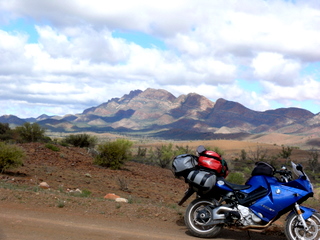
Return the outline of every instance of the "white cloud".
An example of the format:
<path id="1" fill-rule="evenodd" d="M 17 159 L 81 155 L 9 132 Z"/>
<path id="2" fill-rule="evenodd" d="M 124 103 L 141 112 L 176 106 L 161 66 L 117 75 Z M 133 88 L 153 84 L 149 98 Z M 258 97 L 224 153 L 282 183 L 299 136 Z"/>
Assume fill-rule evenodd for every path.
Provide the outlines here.
<path id="1" fill-rule="evenodd" d="M 18 33 L 13 35 L 1 30 L 0 31 L 0 51 L 1 55 L 0 62 L 0 71 L 1 75 L 11 75 L 11 74 L 15 75 L 24 72 L 28 74 L 29 70 L 33 64 L 28 61 L 29 59 L 24 56 L 24 50 L 27 38 L 27 36 Z"/>
<path id="2" fill-rule="evenodd" d="M 28 44 L 28 37 L 24 29 L 0 30 L 0 86 L 1 98 L 19 104 L 29 104 L 26 108 L 35 106 L 55 112 L 80 111 L 87 107 L 100 104 L 114 97 L 120 97 L 132 90 L 150 87 L 167 89 L 175 94 L 185 94 L 189 92 L 196 92 L 214 100 L 220 97 L 239 102 L 256 110 L 270 108 L 273 101 L 318 99 L 319 82 L 315 78 L 301 73 L 306 65 L 320 61 L 320 4 L 315 0 L 289 2 L 280 0 L 265 1 L 255 0 L 232 1 L 190 0 L 164 1 L 158 2 L 142 0 L 120 0 L 112 3 L 96 0 L 45 1 L 41 0 L 3 0 L 0 4 L 0 24 L 6 25 L 15 18 L 24 18 L 35 24 L 39 37 L 38 42 Z M 114 31 L 139 31 L 153 36 L 166 44 L 167 49 L 153 48 L 145 48 L 127 39 L 116 38 L 112 35 Z M 242 78 L 260 83 L 263 90 L 259 92 L 237 86 L 237 80 Z M 63 107 L 57 104 L 63 103 Z"/>
<path id="3" fill-rule="evenodd" d="M 251 65 L 254 70 L 254 75 L 256 79 L 269 81 L 279 85 L 292 85 L 299 76 L 299 72 L 301 68 L 300 63 L 291 59 L 284 59 L 283 55 L 276 53 L 262 52 L 257 55 L 257 57 L 252 60 L 252 65 Z"/>
<path id="4" fill-rule="evenodd" d="M 281 102 L 281 99 L 294 100 L 302 101 L 305 100 L 320 100 L 320 94 L 319 96 L 320 88 L 320 82 L 317 81 L 311 78 L 307 78 L 305 79 L 304 79 L 298 84 L 294 86 L 280 86 L 273 83 L 267 82 L 263 82 L 265 94 L 264 95 L 266 99 L 273 100 L 280 100 Z"/>

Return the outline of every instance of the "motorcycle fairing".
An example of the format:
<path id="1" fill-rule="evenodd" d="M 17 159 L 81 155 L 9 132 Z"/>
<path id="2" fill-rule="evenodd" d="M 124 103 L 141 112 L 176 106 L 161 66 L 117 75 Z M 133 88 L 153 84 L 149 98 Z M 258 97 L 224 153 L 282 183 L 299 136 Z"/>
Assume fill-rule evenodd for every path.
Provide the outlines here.
<path id="1" fill-rule="evenodd" d="M 268 222 L 276 217 L 283 209 L 287 209 L 289 206 L 293 206 L 293 204 L 308 195 L 310 188 L 304 184 L 304 180 L 300 178 L 294 181 L 296 184 L 284 184 L 278 181 L 275 177 L 264 176 L 256 176 L 249 179 L 247 183 L 251 184 L 253 187 L 259 184 L 263 184 L 263 186 L 270 190 L 267 195 L 259 199 L 253 204 L 249 208 L 258 216 L 263 220 Z M 298 184 L 301 187 L 297 188 Z M 244 191 L 251 190 L 249 189 Z M 262 218 L 260 214 L 262 214 Z"/>
<path id="2" fill-rule="evenodd" d="M 306 220 L 311 217 L 314 212 L 318 212 L 314 209 L 303 206 L 300 206 L 300 210 L 301 208 L 303 218 Z M 288 219 L 292 214 L 296 214 L 296 212 L 295 211 L 291 211 L 290 214 L 289 213 L 286 219 Z"/>
<path id="3" fill-rule="evenodd" d="M 257 175 L 258 176 L 253 176 L 246 182 L 245 186 L 250 186 L 249 188 L 236 191 L 226 184 L 226 182 L 222 180 L 218 180 L 216 186 L 221 190 L 225 192 L 233 191 L 237 197 L 239 193 L 243 193 L 244 198 L 238 199 L 240 204 L 248 207 L 259 217 L 264 221 L 268 222 L 276 217 L 281 212 L 285 209 L 289 209 L 289 207 L 292 207 L 295 202 L 299 202 L 300 199 L 302 199 L 309 194 L 311 189 L 302 176 L 295 180 L 289 183 L 285 183 L 279 182 L 277 178 L 269 176 Z M 309 211 L 308 210 L 306 214 L 307 216 Z"/>

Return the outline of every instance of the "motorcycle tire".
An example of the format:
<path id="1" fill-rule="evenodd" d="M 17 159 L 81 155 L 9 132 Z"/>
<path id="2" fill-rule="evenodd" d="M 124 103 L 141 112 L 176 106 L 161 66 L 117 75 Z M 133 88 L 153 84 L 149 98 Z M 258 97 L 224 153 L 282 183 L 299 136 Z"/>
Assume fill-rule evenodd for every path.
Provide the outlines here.
<path id="1" fill-rule="evenodd" d="M 184 219 L 187 227 L 193 236 L 204 238 L 211 238 L 215 237 L 222 231 L 223 225 L 223 224 L 204 226 L 207 223 L 211 220 L 212 214 L 212 213 L 205 208 L 205 206 L 212 205 L 214 205 L 213 201 L 211 200 L 199 198 L 191 202 L 187 208 L 185 213 L 185 217 Z"/>
<path id="2" fill-rule="evenodd" d="M 320 239 L 320 214 L 318 213 L 314 213 L 311 217 L 306 220 L 306 223 L 309 229 L 308 231 L 305 231 L 298 215 L 294 214 L 290 216 L 289 217 L 286 223 L 285 230 L 285 234 L 287 238 L 288 239 L 292 240 L 297 239 L 316 240 Z"/>

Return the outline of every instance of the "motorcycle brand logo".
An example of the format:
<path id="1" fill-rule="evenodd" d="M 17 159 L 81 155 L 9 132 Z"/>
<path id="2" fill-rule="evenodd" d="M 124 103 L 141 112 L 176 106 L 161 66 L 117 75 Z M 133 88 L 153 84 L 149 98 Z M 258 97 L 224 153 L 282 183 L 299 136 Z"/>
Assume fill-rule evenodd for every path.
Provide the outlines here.
<path id="1" fill-rule="evenodd" d="M 261 205 L 262 207 L 272 212 L 275 212 L 275 210 L 265 205 Z"/>
<path id="2" fill-rule="evenodd" d="M 281 192 L 281 190 L 280 189 L 276 189 L 276 194 L 280 194 Z"/>

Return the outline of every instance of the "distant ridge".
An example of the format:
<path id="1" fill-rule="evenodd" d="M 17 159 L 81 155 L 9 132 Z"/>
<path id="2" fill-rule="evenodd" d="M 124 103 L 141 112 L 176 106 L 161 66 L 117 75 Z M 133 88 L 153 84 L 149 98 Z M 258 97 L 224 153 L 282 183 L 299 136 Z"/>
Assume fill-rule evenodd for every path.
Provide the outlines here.
<path id="1" fill-rule="evenodd" d="M 20 119 L 19 117 L 11 115 L 4 115 L 0 117 L 0 122 L 15 125 L 21 125 L 26 122 L 36 122 L 50 130 L 60 132 L 62 131 L 71 133 L 84 131 L 124 133 L 132 135 L 140 135 L 170 139 L 193 139 L 197 138 L 210 139 L 228 135 L 238 138 L 252 134 L 270 133 L 273 132 L 287 134 L 300 134 L 309 133 L 314 129 L 315 133 L 319 133 L 320 119 L 319 113 L 316 115 L 307 110 L 299 108 L 281 108 L 273 110 L 261 111 L 254 111 L 236 102 L 220 98 L 213 102 L 201 95 L 194 93 L 183 95 L 176 97 L 166 90 L 149 88 L 144 91 L 138 90 L 134 90 L 120 98 L 113 98 L 97 106 L 94 106 L 84 110 L 81 114 L 67 114 L 64 116 L 54 116 L 42 115 L 37 118 Z"/>

